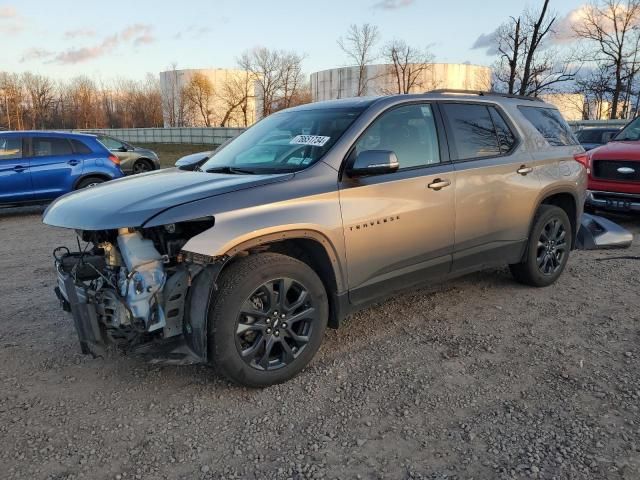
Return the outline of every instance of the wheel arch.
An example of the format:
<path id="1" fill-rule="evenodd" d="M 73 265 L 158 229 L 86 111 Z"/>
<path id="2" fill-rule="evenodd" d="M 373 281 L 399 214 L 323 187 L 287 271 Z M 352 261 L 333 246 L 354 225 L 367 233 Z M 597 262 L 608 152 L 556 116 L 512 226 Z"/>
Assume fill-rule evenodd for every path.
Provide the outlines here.
<path id="1" fill-rule="evenodd" d="M 194 282 L 188 293 L 187 322 L 189 326 L 185 333 L 187 344 L 203 360 L 207 360 L 208 315 L 210 302 L 217 288 L 216 283 L 221 273 L 239 258 L 267 251 L 272 251 L 286 255 L 304 262 L 317 273 L 326 289 L 329 302 L 329 316 L 328 327 L 338 328 L 342 319 L 348 311 L 348 307 L 344 304 L 345 295 L 340 295 L 346 284 L 335 248 L 326 236 L 314 230 L 290 230 L 258 236 L 251 239 L 242 241 L 226 251 L 224 255 L 209 258 L 216 259 L 194 278 Z"/>
<path id="2" fill-rule="evenodd" d="M 83 174 L 78 178 L 74 181 L 72 190 L 75 191 L 78 187 L 79 184 L 84 180 L 88 178 L 98 178 L 106 182 L 113 179 L 109 175 L 102 173 L 97 173 L 92 172 L 84 174 Z"/>
<path id="3" fill-rule="evenodd" d="M 153 161 L 153 160 L 148 157 L 144 156 L 143 156 L 136 158 L 132 163 L 132 167 L 138 162 L 142 161 L 147 163 L 151 166 L 152 170 L 155 170 L 155 165 Z"/>
<path id="4" fill-rule="evenodd" d="M 582 210 L 578 204 L 578 200 L 575 194 L 565 190 L 560 190 L 562 191 L 551 192 L 544 196 L 539 203 L 536 209 L 536 213 L 538 211 L 541 205 L 553 205 L 563 209 L 566 213 L 571 223 L 572 231 L 572 239 L 571 249 L 575 248 L 576 242 L 576 238 L 579 226 L 579 220 L 578 216 Z"/>
<path id="5" fill-rule="evenodd" d="M 241 242 L 227 251 L 224 256 L 228 259 L 223 268 L 224 269 L 237 258 L 266 251 L 276 252 L 296 259 L 305 263 L 321 278 L 329 299 L 330 309 L 329 327 L 337 328 L 343 315 L 338 296 L 346 290 L 346 279 L 335 248 L 329 239 L 323 234 L 315 230 L 297 229 L 263 235 Z"/>

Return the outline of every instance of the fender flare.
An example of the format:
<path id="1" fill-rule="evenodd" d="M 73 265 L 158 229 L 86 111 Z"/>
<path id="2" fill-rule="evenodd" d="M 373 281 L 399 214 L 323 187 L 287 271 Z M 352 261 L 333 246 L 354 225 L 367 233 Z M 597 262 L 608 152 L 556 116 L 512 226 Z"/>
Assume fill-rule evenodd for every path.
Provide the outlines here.
<path id="1" fill-rule="evenodd" d="M 214 257 L 215 261 L 206 266 L 203 270 L 194 277 L 192 286 L 189 288 L 186 313 L 183 325 L 183 333 L 188 346 L 203 362 L 208 362 L 208 317 L 212 298 L 217 288 L 217 280 L 225 265 L 236 255 L 241 252 L 258 246 L 289 239 L 312 239 L 321 244 L 331 261 L 337 288 L 340 292 L 346 284 L 336 252 L 332 244 L 325 235 L 317 231 L 304 229 L 295 229 L 258 236 L 235 245 L 224 254 Z"/>
<path id="2" fill-rule="evenodd" d="M 339 261 L 337 252 L 331 241 L 322 233 L 316 230 L 306 229 L 293 229 L 256 236 L 235 245 L 225 252 L 224 256 L 229 258 L 234 256 L 240 252 L 246 250 L 259 246 L 291 239 L 310 239 L 319 243 L 324 249 L 331 262 L 331 267 L 333 271 L 338 292 L 345 291 L 347 284 L 344 271 L 342 267 L 343 263 Z"/>

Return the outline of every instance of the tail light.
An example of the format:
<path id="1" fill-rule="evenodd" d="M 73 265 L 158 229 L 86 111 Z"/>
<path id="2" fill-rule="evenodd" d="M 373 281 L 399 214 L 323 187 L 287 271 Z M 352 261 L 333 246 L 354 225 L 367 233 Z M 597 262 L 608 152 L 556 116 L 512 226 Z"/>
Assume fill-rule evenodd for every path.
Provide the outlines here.
<path id="1" fill-rule="evenodd" d="M 582 152 L 584 153 L 580 153 L 574 154 L 574 159 L 578 162 L 585 166 L 586 169 L 588 174 L 592 173 L 591 172 L 591 162 L 590 155 L 586 152 Z"/>
<path id="2" fill-rule="evenodd" d="M 113 155 L 109 155 L 109 160 L 113 162 L 116 165 L 120 165 L 120 160 L 117 156 Z"/>

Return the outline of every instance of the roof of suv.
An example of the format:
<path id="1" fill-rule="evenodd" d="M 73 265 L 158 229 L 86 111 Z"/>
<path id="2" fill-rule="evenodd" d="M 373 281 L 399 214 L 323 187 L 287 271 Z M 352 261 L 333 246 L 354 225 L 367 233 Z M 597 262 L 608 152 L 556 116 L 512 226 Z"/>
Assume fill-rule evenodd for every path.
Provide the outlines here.
<path id="1" fill-rule="evenodd" d="M 541 99 L 537 97 L 532 97 L 504 94 L 497 92 L 471 91 L 462 90 L 433 90 L 433 91 L 417 94 L 399 94 L 380 96 L 347 98 L 317 102 L 301 105 L 287 110 L 292 111 L 335 108 L 356 108 L 360 107 L 365 109 L 374 104 L 379 102 L 397 99 L 403 99 L 408 101 L 415 100 L 457 100 L 473 102 L 476 101 L 490 101 L 503 104 L 508 104 L 534 106 L 545 108 L 558 108 L 553 105 L 545 102 Z"/>
<path id="2" fill-rule="evenodd" d="M 22 131 L 0 131 L 0 135 L 5 136 L 25 135 L 34 136 L 60 137 L 63 138 L 94 138 L 97 136 L 93 134 L 70 132 L 52 131 L 34 130 L 26 130 Z"/>

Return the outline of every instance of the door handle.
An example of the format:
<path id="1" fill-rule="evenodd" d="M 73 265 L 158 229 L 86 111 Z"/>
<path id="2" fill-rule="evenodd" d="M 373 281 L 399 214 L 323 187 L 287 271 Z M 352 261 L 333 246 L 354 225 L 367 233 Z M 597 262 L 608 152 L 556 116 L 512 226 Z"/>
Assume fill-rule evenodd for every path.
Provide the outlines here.
<path id="1" fill-rule="evenodd" d="M 517 171 L 518 174 L 525 176 L 528 174 L 533 172 L 533 168 L 531 167 L 527 167 L 526 165 L 522 165 Z"/>
<path id="2" fill-rule="evenodd" d="M 433 190 L 438 191 L 452 184 L 451 183 L 450 181 L 445 179 L 441 179 L 437 178 L 439 179 L 435 179 L 432 183 L 428 184 L 428 188 L 432 189 Z"/>
<path id="3" fill-rule="evenodd" d="M 69 160 L 67 163 L 72 166 L 75 166 L 79 164 L 79 161 L 77 160 Z"/>
<path id="4" fill-rule="evenodd" d="M 25 171 L 28 167 L 26 167 L 22 165 L 18 165 L 14 167 L 13 166 L 13 170 L 17 172 L 21 172 Z"/>

